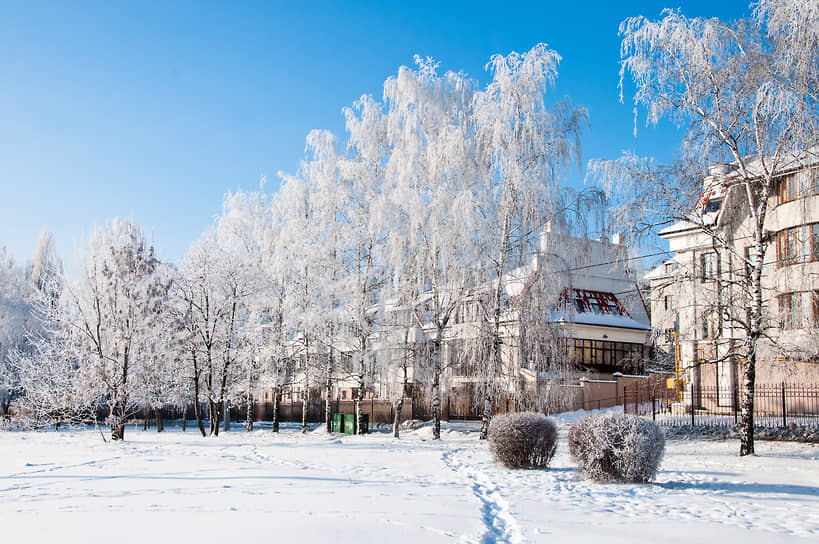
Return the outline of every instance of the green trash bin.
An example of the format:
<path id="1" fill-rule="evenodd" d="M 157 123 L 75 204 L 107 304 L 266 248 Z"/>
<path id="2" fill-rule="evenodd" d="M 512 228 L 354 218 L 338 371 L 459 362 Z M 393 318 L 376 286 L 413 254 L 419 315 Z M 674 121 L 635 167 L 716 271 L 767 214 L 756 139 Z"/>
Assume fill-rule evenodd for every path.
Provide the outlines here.
<path id="1" fill-rule="evenodd" d="M 351 435 L 356 434 L 356 418 L 355 414 L 344 414 L 343 432 Z M 369 416 L 366 414 L 362 414 L 362 434 L 368 433 L 369 425 Z"/>
<path id="2" fill-rule="evenodd" d="M 344 432 L 344 418 L 343 414 L 337 413 L 333 413 L 331 419 L 331 431 L 334 433 L 340 433 Z"/>
<path id="3" fill-rule="evenodd" d="M 344 414 L 343 419 L 343 432 L 347 434 L 351 435 L 355 434 L 355 414 Z"/>

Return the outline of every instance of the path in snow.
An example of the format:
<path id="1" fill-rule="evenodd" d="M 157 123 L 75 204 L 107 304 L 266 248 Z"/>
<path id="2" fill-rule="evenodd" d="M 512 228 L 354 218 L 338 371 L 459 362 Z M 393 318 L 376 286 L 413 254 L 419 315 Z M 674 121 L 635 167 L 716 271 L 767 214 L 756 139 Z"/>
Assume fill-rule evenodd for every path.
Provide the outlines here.
<path id="1" fill-rule="evenodd" d="M 480 501 L 481 507 L 482 519 L 486 527 L 486 532 L 481 540 L 482 543 L 504 543 L 515 544 L 524 541 L 516 521 L 510 511 L 508 503 L 503 497 L 497 485 L 491 481 L 490 476 L 476 466 L 464 463 L 461 458 L 464 451 L 461 447 L 444 453 L 441 458 L 449 469 L 465 478 L 470 482 L 473 495 Z"/>

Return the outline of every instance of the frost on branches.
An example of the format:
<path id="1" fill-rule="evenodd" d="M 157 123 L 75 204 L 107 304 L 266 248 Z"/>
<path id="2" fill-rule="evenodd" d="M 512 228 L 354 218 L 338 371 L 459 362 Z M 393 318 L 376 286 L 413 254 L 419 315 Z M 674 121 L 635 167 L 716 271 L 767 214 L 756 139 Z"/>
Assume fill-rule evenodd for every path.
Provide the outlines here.
<path id="1" fill-rule="evenodd" d="M 616 207 L 612 214 L 633 234 L 654 233 L 671 223 L 682 222 L 701 229 L 717 253 L 741 261 L 750 273 L 739 281 L 727 281 L 720 285 L 738 296 L 723 317 L 727 325 L 741 332 L 740 346 L 732 355 L 742 360 L 743 372 L 741 455 L 753 454 L 753 395 L 760 341 L 767 336 L 762 283 L 762 270 L 771 242 L 766 221 L 779 176 L 790 169 L 819 161 L 819 102 L 819 8 L 814 0 L 762 0 L 757 5 L 752 19 L 728 23 L 715 19 L 686 18 L 680 11 L 666 10 L 656 22 L 642 17 L 629 18 L 621 24 L 621 94 L 627 77 L 633 79 L 635 112 L 644 111 L 648 125 L 667 119 L 687 128 L 675 164 L 665 166 L 628 154 L 615 161 L 592 161 L 588 176 L 602 181 Z M 717 229 L 707 214 L 694 212 L 709 167 L 727 164 L 732 174 L 718 181 L 726 199 L 731 199 L 749 219 L 741 241 L 732 238 L 732 230 Z"/>
<path id="2" fill-rule="evenodd" d="M 136 409 L 130 402 L 146 384 L 137 377 L 150 374 L 152 365 L 157 364 L 156 351 L 161 348 L 158 332 L 171 283 L 170 275 L 155 256 L 153 247 L 148 244 L 140 228 L 130 221 L 115 219 L 93 231 L 89 240 L 81 279 L 67 288 L 62 298 L 58 320 L 60 337 L 66 353 L 73 357 L 78 379 L 88 406 L 106 406 L 111 429 L 111 437 L 115 440 L 124 439 L 126 418 Z"/>

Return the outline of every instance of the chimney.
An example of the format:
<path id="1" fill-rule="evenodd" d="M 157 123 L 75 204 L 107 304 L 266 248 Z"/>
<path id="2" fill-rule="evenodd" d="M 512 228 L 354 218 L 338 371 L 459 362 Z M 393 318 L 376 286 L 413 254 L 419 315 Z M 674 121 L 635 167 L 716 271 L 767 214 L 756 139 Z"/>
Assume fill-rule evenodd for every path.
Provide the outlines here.
<path id="1" fill-rule="evenodd" d="M 552 229 L 552 224 L 550 220 L 544 224 L 540 236 L 540 251 L 548 251 L 548 239 Z"/>

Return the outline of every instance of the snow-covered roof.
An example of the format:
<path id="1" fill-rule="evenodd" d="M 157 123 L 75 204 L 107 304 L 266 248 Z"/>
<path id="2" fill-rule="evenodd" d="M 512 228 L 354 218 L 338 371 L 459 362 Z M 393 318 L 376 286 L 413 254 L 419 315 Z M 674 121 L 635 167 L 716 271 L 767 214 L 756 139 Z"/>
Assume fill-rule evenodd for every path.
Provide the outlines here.
<path id="1" fill-rule="evenodd" d="M 579 289 L 573 289 L 571 293 L 567 291 L 564 295 L 564 305 L 551 314 L 554 321 L 562 320 L 581 324 L 642 330 L 651 330 L 650 325 L 639 322 L 631 317 L 614 293 Z M 575 310 L 571 313 L 568 309 Z"/>
<path id="2" fill-rule="evenodd" d="M 552 315 L 553 320 L 556 322 L 561 320 L 574 323 L 597 326 L 625 328 L 639 330 L 651 330 L 651 326 L 639 322 L 629 316 L 623 315 L 603 314 L 599 314 L 591 312 L 575 312 L 570 317 L 565 311 L 555 311 Z"/>

